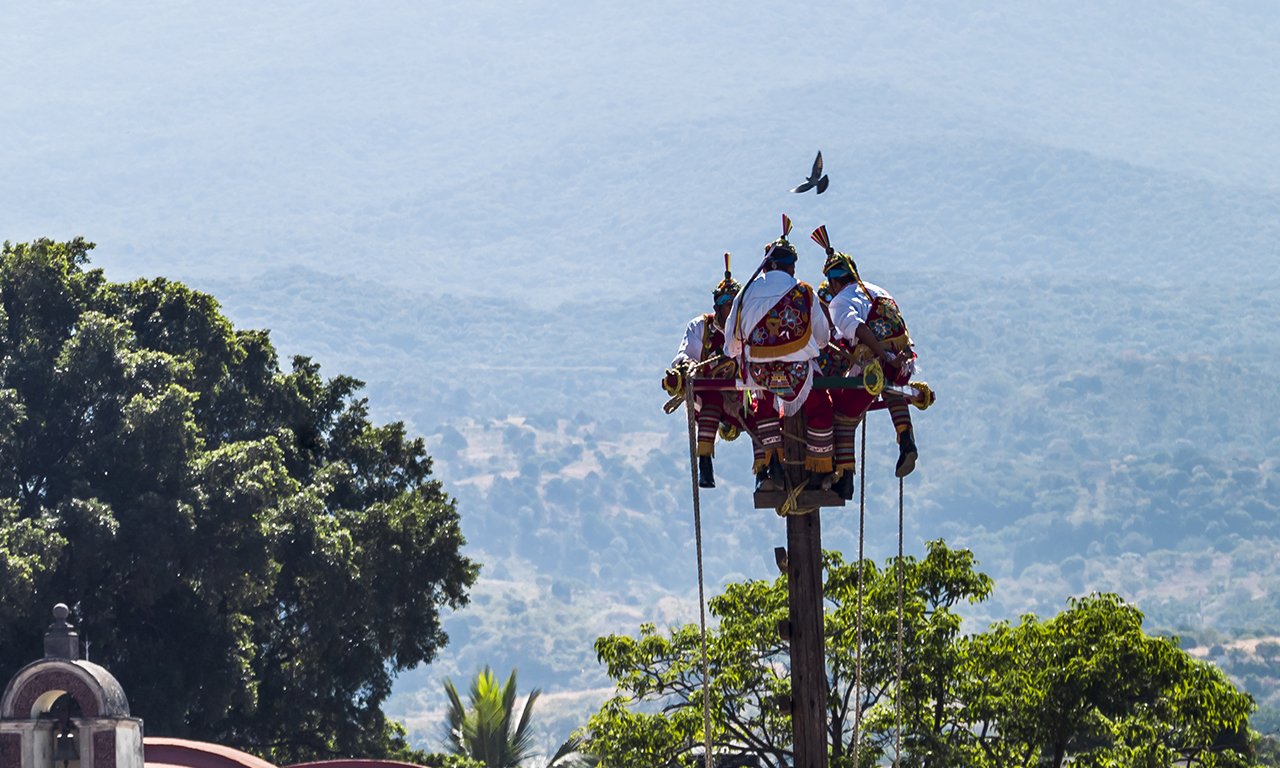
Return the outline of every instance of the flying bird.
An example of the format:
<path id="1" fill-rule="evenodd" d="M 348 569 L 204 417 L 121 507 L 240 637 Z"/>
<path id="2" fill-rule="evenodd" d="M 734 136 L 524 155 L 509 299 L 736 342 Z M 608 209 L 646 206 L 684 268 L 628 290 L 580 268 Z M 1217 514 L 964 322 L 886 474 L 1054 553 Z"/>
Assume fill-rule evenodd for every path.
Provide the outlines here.
<path id="1" fill-rule="evenodd" d="M 819 151 L 813 164 L 812 170 L 810 175 L 805 182 L 790 190 L 792 193 L 804 193 L 811 189 L 816 187 L 817 194 L 821 194 L 827 189 L 829 182 L 828 176 L 823 174 L 823 162 L 821 150 Z"/>

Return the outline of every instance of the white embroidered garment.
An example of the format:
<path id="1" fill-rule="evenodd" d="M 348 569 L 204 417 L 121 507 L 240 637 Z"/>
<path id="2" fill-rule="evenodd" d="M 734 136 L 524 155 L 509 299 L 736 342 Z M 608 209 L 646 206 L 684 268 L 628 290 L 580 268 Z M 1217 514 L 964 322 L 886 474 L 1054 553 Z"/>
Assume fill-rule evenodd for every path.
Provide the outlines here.
<path id="1" fill-rule="evenodd" d="M 848 285 L 833 298 L 829 306 L 832 323 L 839 332 L 856 343 L 857 339 L 855 332 L 858 326 L 867 322 L 872 308 L 872 301 L 856 282 Z M 884 289 L 872 283 L 864 282 L 867 291 L 876 299 L 885 298 L 892 301 L 893 297 Z M 902 371 L 907 376 L 914 375 L 918 370 L 918 362 L 913 358 L 904 364 Z"/>
<path id="2" fill-rule="evenodd" d="M 871 301 L 856 282 L 846 285 L 832 300 L 829 308 L 833 324 L 843 336 L 856 341 L 855 331 L 859 325 L 867 322 L 871 309 Z M 871 283 L 863 282 L 867 289 L 874 297 L 893 298 L 884 289 Z"/>
<path id="3" fill-rule="evenodd" d="M 703 347 L 703 337 L 705 326 L 705 315 L 698 315 L 688 322 L 685 333 L 670 367 L 676 367 L 683 362 L 697 363 L 702 361 Z"/>
<path id="4" fill-rule="evenodd" d="M 739 301 L 735 302 L 725 324 L 726 332 L 725 353 L 731 357 L 738 358 L 743 354 L 745 340 L 756 325 L 799 281 L 780 269 L 761 274 L 744 289 Z M 747 360 L 764 359 L 790 361 L 816 358 L 830 340 L 830 326 L 815 293 L 810 310 L 811 337 L 806 345 L 799 350 L 779 357 L 757 358 L 751 354 L 750 347 L 746 346 Z"/>
<path id="5" fill-rule="evenodd" d="M 811 288 L 809 314 L 810 335 L 804 347 L 780 356 L 758 356 L 753 354 L 751 345 L 744 343 L 756 326 L 798 283 L 794 277 L 779 269 L 762 274 L 748 285 L 735 303 L 725 323 L 726 333 L 725 351 L 729 356 L 740 359 L 745 355 L 746 362 L 760 360 L 771 364 L 798 361 L 809 361 L 809 370 L 799 391 L 791 398 L 778 397 L 784 415 L 789 416 L 798 413 L 809 394 L 814 378 L 820 374 L 815 360 L 831 339 L 830 325 L 815 292 Z M 745 364 L 744 369 L 748 371 L 748 385 L 755 389 L 767 389 L 750 372 L 750 366 Z"/>

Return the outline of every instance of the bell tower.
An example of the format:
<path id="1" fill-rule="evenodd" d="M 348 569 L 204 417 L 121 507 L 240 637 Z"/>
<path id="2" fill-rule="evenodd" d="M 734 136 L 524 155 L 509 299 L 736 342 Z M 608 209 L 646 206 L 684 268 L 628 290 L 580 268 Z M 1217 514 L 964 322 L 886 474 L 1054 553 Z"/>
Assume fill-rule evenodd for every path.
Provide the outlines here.
<path id="1" fill-rule="evenodd" d="M 53 608 L 54 620 L 44 636 L 44 658 L 26 665 L 10 679 L 0 700 L 0 768 L 144 768 L 142 720 L 130 716 L 127 699 L 117 680 L 101 666 L 79 658 L 79 636 L 68 620 L 69 609 L 61 602 Z"/>

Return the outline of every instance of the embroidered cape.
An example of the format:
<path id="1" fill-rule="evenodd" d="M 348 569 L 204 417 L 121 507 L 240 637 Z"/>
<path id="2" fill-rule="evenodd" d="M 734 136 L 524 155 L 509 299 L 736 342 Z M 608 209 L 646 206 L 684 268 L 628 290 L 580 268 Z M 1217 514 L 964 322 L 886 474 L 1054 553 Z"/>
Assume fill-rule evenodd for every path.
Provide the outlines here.
<path id="1" fill-rule="evenodd" d="M 752 357 L 759 359 L 777 358 L 802 350 L 809 341 L 812 331 L 810 317 L 815 298 L 812 288 L 800 281 L 790 290 L 765 314 L 748 335 L 745 343 L 751 347 Z"/>

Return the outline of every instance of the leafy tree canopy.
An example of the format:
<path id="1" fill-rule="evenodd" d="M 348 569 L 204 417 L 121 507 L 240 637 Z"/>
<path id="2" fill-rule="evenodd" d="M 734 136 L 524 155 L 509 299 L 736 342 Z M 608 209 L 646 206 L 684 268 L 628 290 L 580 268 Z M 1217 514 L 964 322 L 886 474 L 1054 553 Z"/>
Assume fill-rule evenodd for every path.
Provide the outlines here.
<path id="1" fill-rule="evenodd" d="M 1047 621 L 1028 615 L 1018 625 L 999 624 L 980 634 L 964 635 L 955 607 L 987 598 L 992 580 L 975 570 L 972 554 L 935 540 L 922 560 L 907 558 L 902 562 L 903 668 L 898 699 L 898 571 L 893 560 L 882 570 L 869 562 L 846 564 L 838 553 L 825 553 L 825 632 L 830 691 L 828 703 L 830 765 L 834 768 L 863 768 L 892 759 L 899 749 L 905 766 L 1000 768 L 1033 765 L 1060 767 L 1069 758 L 1078 766 L 1254 765 L 1246 720 L 1254 702 L 1234 688 L 1218 669 L 1184 654 L 1172 639 L 1147 636 L 1141 629 L 1142 614 L 1113 595 L 1097 594 L 1072 601 L 1067 610 Z M 585 747 L 612 768 L 701 765 L 703 689 L 698 628 L 692 624 L 663 633 L 645 624 L 637 637 L 615 635 L 598 639 L 595 650 L 619 690 L 589 722 Z M 787 766 L 792 762 L 790 722 L 776 704 L 790 693 L 787 646 L 778 637 L 777 622 L 787 617 L 787 585 L 782 578 L 731 585 L 709 605 L 719 624 L 708 636 L 713 749 L 724 765 Z"/>
<path id="2" fill-rule="evenodd" d="M 478 567 L 465 557 L 455 504 L 434 479 L 422 440 L 408 438 L 402 424 L 371 424 L 361 382 L 344 375 L 326 379 L 312 360 L 297 356 L 284 372 L 266 332 L 234 329 L 212 297 L 163 278 L 115 284 L 87 265 L 91 243 L 76 241 L 3 245 L 0 262 L 0 662 L 11 671 L 34 658 L 53 601 L 73 602 L 92 656 L 119 677 L 149 733 L 215 739 L 283 761 L 347 755 L 394 756 L 407 751 L 403 730 L 387 722 L 381 709 L 396 671 L 430 660 L 447 641 L 439 612 L 464 605 Z"/>
<path id="3" fill-rule="evenodd" d="M 449 702 L 445 726 L 445 737 L 453 754 L 474 760 L 485 768 L 517 768 L 534 765 L 534 746 L 531 725 L 533 708 L 541 693 L 540 689 L 535 689 L 527 696 L 517 715 L 517 696 L 516 671 L 512 671 L 505 684 L 501 683 L 488 666 L 473 679 L 465 705 L 452 680 L 446 679 L 444 686 Z M 579 751 L 580 739 L 571 736 L 544 764 L 544 768 L 588 768 L 597 762 L 594 758 Z"/>

